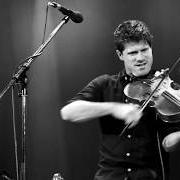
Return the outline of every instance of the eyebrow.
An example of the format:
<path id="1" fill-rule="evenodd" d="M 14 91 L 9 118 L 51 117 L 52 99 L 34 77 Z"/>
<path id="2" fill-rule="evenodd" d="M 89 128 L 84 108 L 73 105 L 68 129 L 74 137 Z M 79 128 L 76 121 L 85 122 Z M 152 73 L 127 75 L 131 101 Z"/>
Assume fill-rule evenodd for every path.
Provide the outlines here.
<path id="1" fill-rule="evenodd" d="M 149 49 L 150 48 L 146 47 L 141 50 L 142 51 L 144 51 Z"/>
<path id="2" fill-rule="evenodd" d="M 128 54 L 135 54 L 140 50 L 134 50 L 127 53 Z M 144 51 L 148 50 L 148 47 L 146 47 L 142 49 L 139 51 Z"/>
<path id="3" fill-rule="evenodd" d="M 137 50 L 133 50 L 135 51 L 131 51 L 126 54 L 134 54 L 138 52 Z"/>

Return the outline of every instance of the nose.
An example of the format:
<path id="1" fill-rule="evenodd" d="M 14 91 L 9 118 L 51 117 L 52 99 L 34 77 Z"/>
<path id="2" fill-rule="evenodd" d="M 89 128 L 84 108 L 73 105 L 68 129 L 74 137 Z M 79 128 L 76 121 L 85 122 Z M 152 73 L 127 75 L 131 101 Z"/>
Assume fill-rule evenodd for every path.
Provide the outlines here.
<path id="1" fill-rule="evenodd" d="M 144 61 L 144 57 L 142 53 L 141 52 L 138 52 L 137 56 L 136 54 L 136 61 L 140 63 Z"/>

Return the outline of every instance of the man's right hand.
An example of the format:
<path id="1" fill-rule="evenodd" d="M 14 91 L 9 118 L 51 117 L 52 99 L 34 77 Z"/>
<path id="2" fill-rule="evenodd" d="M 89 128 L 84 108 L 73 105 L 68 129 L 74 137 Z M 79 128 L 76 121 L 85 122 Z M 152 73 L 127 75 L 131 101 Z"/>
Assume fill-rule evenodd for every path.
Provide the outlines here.
<path id="1" fill-rule="evenodd" d="M 81 122 L 101 117 L 107 115 L 111 115 L 116 118 L 122 120 L 124 120 L 125 124 L 129 124 L 129 128 L 133 127 L 134 126 L 138 123 L 140 118 L 141 118 L 142 114 L 139 109 L 139 106 L 134 104 L 117 103 L 113 102 L 92 102 L 81 100 L 77 100 L 67 105 L 61 109 L 61 116 L 63 120 L 68 120 L 74 122 Z"/>
<path id="2" fill-rule="evenodd" d="M 139 106 L 134 104 L 123 104 L 115 103 L 112 111 L 112 116 L 118 119 L 123 119 L 126 125 L 130 124 L 129 125 L 129 128 L 131 128 L 138 124 L 139 121 L 142 116 L 142 112 L 139 110 Z"/>

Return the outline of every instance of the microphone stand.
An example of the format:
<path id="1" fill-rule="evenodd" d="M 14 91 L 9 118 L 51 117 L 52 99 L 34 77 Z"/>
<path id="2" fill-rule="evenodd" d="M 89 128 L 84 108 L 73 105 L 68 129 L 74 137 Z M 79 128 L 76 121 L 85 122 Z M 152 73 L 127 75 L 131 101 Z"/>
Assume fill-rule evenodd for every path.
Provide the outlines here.
<path id="1" fill-rule="evenodd" d="M 35 59 L 36 58 L 42 54 L 42 52 L 56 34 L 63 26 L 65 24 L 69 21 L 70 17 L 69 16 L 65 16 L 61 21 L 50 34 L 45 42 L 36 50 L 34 54 L 26 59 L 25 60 L 24 62 L 19 65 L 17 72 L 14 73 L 12 78 L 8 84 L 0 94 L 0 100 L 8 90 L 16 84 L 20 84 L 20 91 L 18 94 L 21 96 L 22 100 L 21 108 L 22 108 L 21 116 L 22 120 L 22 159 L 20 165 L 20 179 L 19 176 L 18 171 L 19 171 L 18 167 L 16 167 L 17 171 L 17 180 L 26 180 L 26 126 L 27 106 L 27 85 L 28 79 L 26 75 L 27 70 L 30 68 L 31 63 L 33 63 Z"/>

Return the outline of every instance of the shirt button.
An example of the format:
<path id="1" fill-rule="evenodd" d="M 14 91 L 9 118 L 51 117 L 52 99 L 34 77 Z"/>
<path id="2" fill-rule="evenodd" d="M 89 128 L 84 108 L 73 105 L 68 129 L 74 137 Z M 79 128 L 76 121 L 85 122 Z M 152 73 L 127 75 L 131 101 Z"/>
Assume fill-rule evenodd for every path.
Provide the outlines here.
<path id="1" fill-rule="evenodd" d="M 129 157 L 130 155 L 130 153 L 126 153 L 126 156 Z"/>
<path id="2" fill-rule="evenodd" d="M 127 136 L 129 139 L 133 136 L 129 134 Z"/>
<path id="3" fill-rule="evenodd" d="M 127 172 L 131 172 L 132 170 L 133 169 L 129 168 L 128 167 Z"/>

